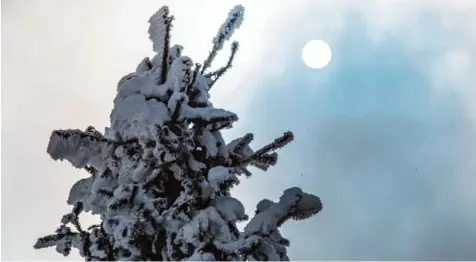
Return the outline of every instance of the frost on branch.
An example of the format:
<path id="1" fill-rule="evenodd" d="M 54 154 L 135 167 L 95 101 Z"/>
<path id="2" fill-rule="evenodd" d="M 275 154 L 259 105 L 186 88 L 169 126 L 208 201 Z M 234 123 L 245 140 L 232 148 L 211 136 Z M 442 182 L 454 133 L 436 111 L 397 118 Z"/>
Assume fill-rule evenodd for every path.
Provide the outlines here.
<path id="1" fill-rule="evenodd" d="M 300 188 L 295 187 L 285 190 L 277 203 L 273 203 L 272 201 L 266 199 L 258 203 L 255 217 L 251 219 L 245 228 L 245 234 L 254 234 L 267 235 L 274 231 L 286 221 L 291 218 L 296 220 L 300 220 L 308 218 L 320 212 L 322 208 L 322 204 L 319 198 L 315 195 L 304 193 Z"/>
<path id="2" fill-rule="evenodd" d="M 244 7 L 241 5 L 237 5 L 230 11 L 227 19 L 223 25 L 220 28 L 217 34 L 213 39 L 213 46 L 212 50 L 209 54 L 203 65 L 201 73 L 203 74 L 211 65 L 218 52 L 223 48 L 225 41 L 229 40 L 236 29 L 240 27 L 243 21 L 244 17 Z M 232 45 L 237 49 L 238 43 L 236 42 Z M 236 50 L 231 52 L 233 57 Z"/>
<path id="3" fill-rule="evenodd" d="M 94 133 L 87 132 L 83 132 L 78 129 L 74 130 L 56 130 L 51 134 L 49 143 L 47 149 L 47 153 L 55 160 L 67 160 L 74 166 L 78 168 L 84 167 L 86 164 L 99 165 L 111 152 L 114 144 L 101 136 Z"/>
<path id="4" fill-rule="evenodd" d="M 63 216 L 55 233 L 38 239 L 35 248 L 55 247 L 58 252 L 67 257 L 74 248 L 87 260 L 289 260 L 285 252 L 290 243 L 279 232 L 279 227 L 289 219 L 306 219 L 323 209 L 319 198 L 298 188 L 291 188 L 285 191 L 277 203 L 266 199 L 258 203 L 256 213 L 241 233 L 236 224 L 249 219 L 241 202 L 231 195 L 231 188 L 240 184 L 240 175 L 251 176 L 250 166 L 266 171 L 278 161 L 277 151 L 293 140 L 293 133 L 287 132 L 256 151 L 250 147 L 254 134 L 246 134 L 227 143 L 220 132 L 231 127 L 239 119 L 235 113 L 213 106 L 210 100 L 209 90 L 232 65 L 238 46 L 237 42 L 231 43 L 231 54 L 227 64 L 214 71 L 206 72 L 215 57 L 243 20 L 243 6 L 237 6 L 231 10 L 228 17 L 213 40 L 213 48 L 203 65 L 196 63 L 189 57 L 182 56 L 183 46 L 176 44 L 171 46 L 171 30 L 173 18 L 167 7 L 163 7 L 150 18 L 149 36 L 156 54 L 151 58 L 141 59 L 134 71 L 119 79 L 109 125 L 103 134 L 90 126 L 83 131 L 77 129 L 53 131 L 46 152 L 55 160 L 66 160 L 77 168 L 84 169 L 87 176 L 72 184 L 66 203 L 72 206 L 71 212 Z M 78 218 L 83 211 L 99 215 L 100 223 L 83 228 Z"/>
<path id="5" fill-rule="evenodd" d="M 315 215 L 322 210 L 322 204 L 320 200 L 317 196 L 303 192 L 300 188 L 293 187 L 284 191 L 278 202 L 276 203 L 270 200 L 264 199 L 257 204 L 255 215 L 248 223 L 244 230 L 244 236 L 251 236 L 258 235 L 263 238 L 260 246 L 250 256 L 255 260 L 267 260 L 288 261 L 287 253 L 286 249 L 289 245 L 289 240 L 282 237 L 279 231 L 279 227 L 288 219 L 301 220 L 309 218 Z"/>

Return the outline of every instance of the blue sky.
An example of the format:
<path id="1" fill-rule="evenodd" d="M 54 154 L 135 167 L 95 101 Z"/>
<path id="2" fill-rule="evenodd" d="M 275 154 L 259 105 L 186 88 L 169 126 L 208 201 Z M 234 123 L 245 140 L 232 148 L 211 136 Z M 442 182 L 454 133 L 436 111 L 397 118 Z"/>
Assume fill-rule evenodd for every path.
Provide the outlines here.
<path id="1" fill-rule="evenodd" d="M 244 2 L 246 11 L 244 24 L 235 37 L 241 43 L 235 66 L 214 88 L 211 98 L 215 105 L 237 112 L 240 119 L 235 128 L 225 134 L 227 140 L 251 131 L 255 134 L 257 148 L 290 129 L 296 136 L 296 141 L 281 151 L 278 165 L 265 173 L 257 171 L 251 179 L 245 179 L 235 191 L 250 215 L 261 198 L 277 198 L 286 187 L 298 186 L 321 197 L 324 203 L 324 211 L 309 220 L 285 224 L 283 234 L 291 240 L 290 257 L 295 260 L 476 260 L 476 252 L 471 244 L 476 242 L 476 196 L 474 192 L 476 165 L 474 158 L 476 147 L 475 117 L 476 51 L 476 4 L 473 0 L 443 1 L 347 1 L 301 0 L 294 2 L 261 0 Z M 92 1 L 77 2 L 57 0 L 39 1 L 2 1 L 2 259 L 58 260 L 63 258 L 52 250 L 33 251 L 31 247 L 37 237 L 52 231 L 67 208 L 65 200 L 71 184 L 85 174 L 64 163 L 53 162 L 45 152 L 51 129 L 96 127 L 100 130 L 107 126 L 117 81 L 152 52 L 147 35 L 147 19 L 163 4 L 168 4 L 176 18 L 172 42 L 184 45 L 185 53 L 197 61 L 203 61 L 211 45 L 211 40 L 230 8 L 241 1 L 198 1 L 191 3 L 168 1 L 100 1 L 91 10 Z M 308 69 L 301 61 L 301 48 L 311 39 L 321 39 L 330 43 L 334 58 L 326 68 L 319 70 Z M 189 24 L 202 23 L 201 34 Z M 202 17 L 211 7 L 217 16 Z M 227 59 L 225 51 L 215 66 Z"/>
<path id="2" fill-rule="evenodd" d="M 325 209 L 316 218 L 296 225 L 287 225 L 283 231 L 292 239 L 290 257 L 297 260 L 321 259 L 320 260 L 473 260 L 476 256 L 473 246 L 476 240 L 476 226 L 475 195 L 466 196 L 461 183 L 474 183 L 474 146 L 475 132 L 473 119 L 469 117 L 464 94 L 449 87 L 436 95 L 431 77 L 420 70 L 420 64 L 445 51 L 440 39 L 449 32 L 443 32 L 438 17 L 431 13 L 422 13 L 422 22 L 413 24 L 413 29 L 426 33 L 422 44 L 433 47 L 419 52 L 408 49 L 404 33 L 395 35 L 391 32 L 376 44 L 369 35 L 359 13 L 350 13 L 345 28 L 338 40 L 329 43 L 333 47 L 334 59 L 328 67 L 320 71 L 306 68 L 300 61 L 299 52 L 290 52 L 288 68 L 284 74 L 260 84 L 267 87 L 257 87 L 246 114 L 253 116 L 241 120 L 240 129 L 247 130 L 249 126 L 264 140 L 289 129 L 296 133 L 296 142 L 282 151 L 279 165 L 267 173 L 255 176 L 245 190 L 259 190 L 264 187 L 276 191 L 289 184 L 297 185 L 322 197 Z M 298 42 L 306 42 L 306 37 L 298 37 Z M 289 43 L 288 50 L 293 50 L 293 43 Z"/>

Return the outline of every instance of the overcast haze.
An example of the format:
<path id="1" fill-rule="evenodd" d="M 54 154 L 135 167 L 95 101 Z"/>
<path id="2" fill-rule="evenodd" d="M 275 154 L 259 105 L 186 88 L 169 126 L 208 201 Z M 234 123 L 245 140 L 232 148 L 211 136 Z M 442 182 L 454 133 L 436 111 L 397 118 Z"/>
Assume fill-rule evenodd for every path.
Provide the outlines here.
<path id="1" fill-rule="evenodd" d="M 285 224 L 282 234 L 291 240 L 290 258 L 294 260 L 476 260 L 476 195 L 475 190 L 476 106 L 476 1 L 404 1 L 388 0 L 364 1 L 322 0 L 270 1 L 242 1 L 246 9 L 244 23 L 234 38 L 241 42 L 235 65 L 212 91 L 214 105 L 236 112 L 240 119 L 235 128 L 224 135 L 228 139 L 250 132 L 255 134 L 255 145 L 260 146 L 287 130 L 295 131 L 296 141 L 281 151 L 278 165 L 266 173 L 255 171 L 253 177 L 244 181 L 235 191 L 250 215 L 261 198 L 277 198 L 286 187 L 298 186 L 321 197 L 325 207 L 319 215 L 303 222 Z M 87 175 L 65 163 L 53 162 L 45 152 L 52 129 L 84 128 L 91 124 L 101 131 L 107 126 L 118 79 L 133 70 L 143 57 L 152 53 L 147 33 L 147 20 L 161 5 L 168 4 L 176 18 L 171 41 L 182 45 L 194 61 L 202 62 L 210 49 L 211 40 L 232 6 L 241 1 L 126 1 L 2 0 L 2 260 L 64 260 L 54 249 L 33 250 L 32 246 L 38 237 L 52 232 L 58 225 L 63 214 L 67 212 L 66 197 L 73 182 Z M 301 48 L 311 39 L 327 40 L 333 51 L 333 59 L 327 68 L 319 70 L 308 69 L 301 61 Z M 228 56 L 226 49 L 214 65 L 219 65 Z M 79 259 L 75 252 L 69 259 Z"/>

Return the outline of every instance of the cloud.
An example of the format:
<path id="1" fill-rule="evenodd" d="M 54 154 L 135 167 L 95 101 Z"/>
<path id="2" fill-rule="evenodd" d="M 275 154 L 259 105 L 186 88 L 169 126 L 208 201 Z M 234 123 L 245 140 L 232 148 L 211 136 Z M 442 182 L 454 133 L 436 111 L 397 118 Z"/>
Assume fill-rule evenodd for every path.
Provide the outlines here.
<path id="1" fill-rule="evenodd" d="M 306 180 L 297 182 L 310 190 L 315 186 L 316 193 L 321 195 L 325 204 L 322 216 L 303 226 L 301 230 L 309 230 L 318 244 L 313 248 L 320 251 L 315 253 L 303 249 L 304 255 L 293 248 L 292 253 L 304 259 L 421 260 L 474 260 L 476 254 L 471 246 L 476 232 L 473 221 L 476 217 L 476 212 L 471 208 L 476 202 L 476 197 L 465 195 L 461 190 L 465 185 L 474 183 L 474 167 L 468 168 L 472 160 L 476 138 L 468 120 L 463 117 L 454 118 L 456 113 L 446 117 L 442 115 L 452 110 L 446 105 L 442 105 L 433 118 L 425 121 L 423 115 L 417 113 L 413 118 L 388 116 L 384 113 L 359 117 L 335 116 L 331 119 L 321 121 L 312 134 L 313 138 L 306 140 L 313 153 L 301 155 Z M 290 235 L 302 244 L 306 243 L 306 239 L 300 231 L 289 231 Z M 298 149 L 290 154 L 300 154 Z"/>
<path id="2" fill-rule="evenodd" d="M 336 32 L 327 32 L 335 57 L 327 69 L 314 72 L 294 62 L 283 76 L 260 86 L 247 112 L 253 112 L 253 119 L 244 119 L 240 128 L 256 132 L 257 137 L 269 138 L 289 129 L 296 133 L 296 142 L 282 151 L 277 167 L 264 174 L 258 172 L 240 193 L 247 193 L 246 206 L 249 211 L 263 194 L 270 198 L 289 186 L 300 186 L 319 195 L 323 199 L 324 209 L 316 218 L 294 225 L 286 225 L 282 231 L 291 239 L 290 258 L 301 260 L 475 260 L 476 254 L 472 247 L 476 234 L 474 206 L 476 202 L 476 196 L 470 192 L 469 185 L 474 185 L 476 136 L 471 104 L 474 69 L 471 63 L 476 57 L 469 46 L 475 41 L 465 16 L 467 9 L 475 6 L 465 6 L 463 10 L 441 4 L 398 5 L 388 7 L 364 5 L 360 7 L 350 5 L 336 13 L 342 22 Z M 314 35 L 324 34 L 320 26 L 310 26 L 300 35 L 295 34 L 294 43 L 304 42 Z M 313 21 L 320 25 L 320 18 L 315 8 L 308 7 L 308 17 L 303 13 L 300 21 Z M 299 59 L 294 44 L 281 46 L 294 59 Z M 451 28 L 444 24 L 451 15 L 458 21 Z"/>

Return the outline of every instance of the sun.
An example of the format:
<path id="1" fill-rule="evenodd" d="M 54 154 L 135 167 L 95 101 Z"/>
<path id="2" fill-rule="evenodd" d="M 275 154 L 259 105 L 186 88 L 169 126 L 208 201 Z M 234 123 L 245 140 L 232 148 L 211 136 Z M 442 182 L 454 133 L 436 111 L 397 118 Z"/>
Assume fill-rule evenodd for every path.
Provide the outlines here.
<path id="1" fill-rule="evenodd" d="M 332 53 L 331 49 L 327 43 L 321 40 L 310 40 L 304 47 L 302 51 L 302 58 L 304 63 L 309 67 L 315 69 L 319 69 L 323 68 L 328 65 L 332 57 Z"/>

